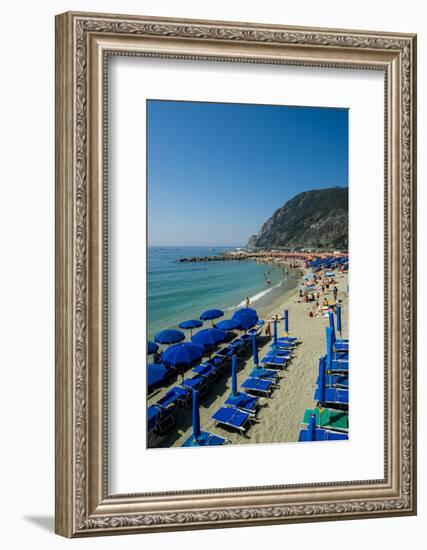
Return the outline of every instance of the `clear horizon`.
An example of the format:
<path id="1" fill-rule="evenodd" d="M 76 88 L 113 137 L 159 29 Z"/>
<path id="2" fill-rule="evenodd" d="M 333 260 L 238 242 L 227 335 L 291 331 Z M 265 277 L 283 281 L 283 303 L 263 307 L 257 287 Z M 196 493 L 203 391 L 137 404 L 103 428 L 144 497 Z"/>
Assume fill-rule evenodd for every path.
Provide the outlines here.
<path id="1" fill-rule="evenodd" d="M 250 236 L 257 233 L 265 221 L 279 208 L 297 194 L 308 190 L 348 186 L 348 110 L 344 109 L 148 100 L 147 105 L 147 150 L 148 238 L 149 246 L 166 247 L 244 247 Z"/>

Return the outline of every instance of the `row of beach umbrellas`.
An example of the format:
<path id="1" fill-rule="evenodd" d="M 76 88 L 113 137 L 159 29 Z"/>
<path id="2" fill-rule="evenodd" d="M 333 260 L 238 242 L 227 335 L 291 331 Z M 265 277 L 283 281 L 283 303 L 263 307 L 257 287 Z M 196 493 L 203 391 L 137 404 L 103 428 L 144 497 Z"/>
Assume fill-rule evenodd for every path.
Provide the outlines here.
<path id="1" fill-rule="evenodd" d="M 175 329 L 168 329 L 161 331 L 155 335 L 154 342 L 149 341 L 147 345 L 147 354 L 154 354 L 160 349 L 158 344 L 169 345 L 162 355 L 162 364 L 154 364 L 148 365 L 148 385 L 154 387 L 159 385 L 168 377 L 168 369 L 172 367 L 182 372 L 189 367 L 198 362 L 206 352 L 212 351 L 217 345 L 224 342 L 227 338 L 227 332 L 237 329 L 246 330 L 253 327 L 258 321 L 258 316 L 255 310 L 248 308 L 241 308 L 235 312 L 231 319 L 221 321 L 211 328 L 203 329 L 191 336 L 191 342 L 183 342 L 185 335 L 182 331 Z M 225 312 L 213 308 L 202 313 L 199 320 L 188 320 L 180 323 L 179 327 L 191 329 L 202 326 L 201 320 L 212 320 L 223 316 Z"/>

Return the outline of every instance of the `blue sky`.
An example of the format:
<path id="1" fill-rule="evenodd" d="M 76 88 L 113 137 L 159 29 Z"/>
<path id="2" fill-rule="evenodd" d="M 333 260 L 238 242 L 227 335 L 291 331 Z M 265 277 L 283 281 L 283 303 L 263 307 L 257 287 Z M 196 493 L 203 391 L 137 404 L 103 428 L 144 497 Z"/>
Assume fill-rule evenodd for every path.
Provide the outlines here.
<path id="1" fill-rule="evenodd" d="M 186 102 L 149 100 L 147 104 L 148 182 L 148 243 L 154 246 L 202 246 L 242 246 L 280 206 L 300 192 L 313 189 L 348 185 L 348 110 L 342 109 Z"/>

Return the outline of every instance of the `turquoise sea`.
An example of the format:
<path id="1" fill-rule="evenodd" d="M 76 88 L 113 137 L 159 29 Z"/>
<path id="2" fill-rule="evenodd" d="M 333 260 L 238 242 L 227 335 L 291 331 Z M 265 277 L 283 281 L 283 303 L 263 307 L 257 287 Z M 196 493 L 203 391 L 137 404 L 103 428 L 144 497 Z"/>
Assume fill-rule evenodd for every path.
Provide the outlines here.
<path id="1" fill-rule="evenodd" d="M 217 255 L 224 251 L 234 249 L 229 247 L 148 247 L 148 338 L 152 339 L 155 333 L 165 328 L 174 328 L 183 320 L 198 318 L 205 309 L 219 308 L 225 312 L 224 318 L 230 318 L 236 308 L 244 306 L 246 297 L 250 297 L 251 305 L 262 315 L 271 303 L 289 289 L 295 287 L 297 276 L 293 269 L 287 275 L 282 267 L 251 261 L 222 262 L 180 263 L 176 260 L 186 257 Z M 266 283 L 265 276 L 271 280 L 270 286 Z M 205 326 L 212 326 L 208 321 Z"/>

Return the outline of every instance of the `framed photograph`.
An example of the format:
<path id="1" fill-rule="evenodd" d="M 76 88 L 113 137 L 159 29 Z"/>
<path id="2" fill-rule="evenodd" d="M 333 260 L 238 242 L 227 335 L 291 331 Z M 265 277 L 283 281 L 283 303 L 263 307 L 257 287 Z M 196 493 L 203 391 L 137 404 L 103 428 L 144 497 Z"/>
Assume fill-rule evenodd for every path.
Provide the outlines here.
<path id="1" fill-rule="evenodd" d="M 416 36 L 409 34 L 308 28 L 69 12 L 56 17 L 56 533 L 70 537 L 407 515 L 416 514 L 416 128 Z"/>

